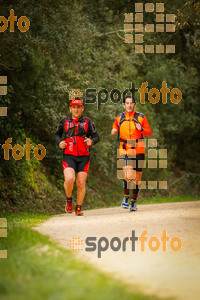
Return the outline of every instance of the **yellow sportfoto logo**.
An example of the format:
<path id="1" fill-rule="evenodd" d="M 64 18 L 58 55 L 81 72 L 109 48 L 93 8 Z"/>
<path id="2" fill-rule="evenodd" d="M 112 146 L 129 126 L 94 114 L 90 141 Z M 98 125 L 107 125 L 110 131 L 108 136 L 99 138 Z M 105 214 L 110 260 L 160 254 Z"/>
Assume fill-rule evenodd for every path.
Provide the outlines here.
<path id="1" fill-rule="evenodd" d="M 0 32 L 5 32 L 7 30 L 8 26 L 9 23 L 10 27 L 10 32 L 14 32 L 14 30 L 15 22 L 17 21 L 17 25 L 18 29 L 22 32 L 26 32 L 29 28 L 30 27 L 30 23 L 29 19 L 25 16 L 22 16 L 17 20 L 17 16 L 14 15 L 14 11 L 12 8 L 10 11 L 10 15 L 7 20 L 4 16 L 0 16 L 0 24 L 2 23 L 4 24 L 0 25 Z"/>

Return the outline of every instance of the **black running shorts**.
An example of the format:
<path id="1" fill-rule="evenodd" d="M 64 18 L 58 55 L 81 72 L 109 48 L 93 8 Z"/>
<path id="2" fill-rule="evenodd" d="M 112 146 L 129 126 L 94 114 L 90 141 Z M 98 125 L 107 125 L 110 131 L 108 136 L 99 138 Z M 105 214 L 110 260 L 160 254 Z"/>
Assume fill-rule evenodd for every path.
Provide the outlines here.
<path id="1" fill-rule="evenodd" d="M 74 169 L 76 173 L 80 172 L 84 172 L 88 173 L 89 169 L 90 159 L 89 155 L 87 156 L 81 156 L 65 155 L 64 153 L 63 158 L 63 172 L 64 170 L 64 169 L 69 167 Z"/>
<path id="2" fill-rule="evenodd" d="M 132 166 L 133 168 L 133 170 L 135 170 L 139 172 L 143 171 L 144 164 L 145 158 L 145 154 L 138 154 L 133 158 L 129 158 L 128 155 L 124 155 L 126 156 L 122 158 L 119 158 L 119 160 L 123 160 L 126 162 L 122 165 L 125 166 Z"/>

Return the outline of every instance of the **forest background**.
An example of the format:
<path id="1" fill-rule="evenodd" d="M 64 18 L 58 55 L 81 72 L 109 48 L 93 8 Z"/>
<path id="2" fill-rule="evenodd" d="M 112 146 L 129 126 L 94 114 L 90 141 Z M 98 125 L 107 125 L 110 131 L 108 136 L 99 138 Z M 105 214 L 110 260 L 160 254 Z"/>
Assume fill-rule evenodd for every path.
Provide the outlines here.
<path id="1" fill-rule="evenodd" d="M 55 143 L 54 136 L 59 119 L 68 114 L 69 93 L 71 89 L 81 89 L 85 101 L 85 92 L 87 88 L 94 88 L 98 91 L 105 87 L 109 92 L 115 88 L 123 92 L 126 88 L 130 88 L 133 82 L 138 89 L 144 81 L 148 81 L 148 89 L 154 88 L 161 89 L 163 81 L 166 81 L 169 89 L 178 88 L 182 94 L 182 100 L 177 105 L 171 102 L 168 95 L 167 104 L 162 104 L 161 100 L 155 105 L 146 100 L 145 104 L 140 104 L 139 93 L 135 93 L 137 104 L 136 110 L 145 114 L 152 129 L 152 137 L 158 140 L 158 149 L 167 149 L 168 169 L 145 169 L 143 180 L 167 180 L 168 190 L 144 190 L 140 192 L 140 202 L 149 201 L 153 198 L 188 195 L 194 198 L 199 196 L 199 169 L 200 165 L 199 154 L 200 143 L 199 139 L 200 107 L 199 99 L 200 75 L 200 1 L 150 1 L 165 4 L 165 13 L 176 14 L 176 33 L 144 33 L 144 44 L 159 44 L 170 45 L 175 44 L 176 50 L 174 54 L 141 54 L 135 53 L 135 44 L 124 43 L 124 13 L 134 13 L 134 4 L 142 1 L 119 0 L 99 1 L 91 0 L 81 1 L 51 0 L 31 1 L 27 0 L 11 1 L 0 1 L 0 15 L 9 18 L 11 8 L 17 17 L 26 16 L 30 21 L 30 29 L 23 33 L 18 30 L 16 22 L 14 32 L 10 32 L 9 28 L 4 32 L 0 32 L 0 76 L 7 76 L 7 95 L 0 96 L 0 106 L 9 108 L 7 117 L 0 117 L 0 212 L 10 211 L 17 212 L 26 210 L 50 213 L 62 212 L 65 198 L 63 186 L 62 159 L 62 152 Z M 110 132 L 116 115 L 124 110 L 122 103 L 113 104 L 110 99 L 106 104 L 101 105 L 101 109 L 97 109 L 97 104 L 85 105 L 84 113 L 94 121 L 101 139 L 99 143 L 91 149 L 91 165 L 87 183 L 87 192 L 83 208 L 106 207 L 120 204 L 123 193 L 121 180 L 117 179 L 117 137 L 111 136 Z M 5 160 L 2 146 L 8 138 L 12 138 L 12 147 L 18 144 L 23 146 L 29 137 L 32 145 L 42 144 L 46 149 L 46 154 L 43 160 L 37 160 L 31 151 L 31 159 L 26 161 L 26 155 L 20 160 L 13 159 L 11 149 L 9 160 Z M 144 14 L 144 24 L 156 23 L 156 11 Z"/>

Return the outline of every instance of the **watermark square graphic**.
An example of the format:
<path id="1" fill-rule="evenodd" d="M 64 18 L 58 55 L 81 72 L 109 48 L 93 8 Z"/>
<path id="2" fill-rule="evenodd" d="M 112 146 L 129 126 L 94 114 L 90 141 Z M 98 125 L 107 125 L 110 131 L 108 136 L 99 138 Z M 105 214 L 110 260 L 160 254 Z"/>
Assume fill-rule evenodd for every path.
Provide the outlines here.
<path id="1" fill-rule="evenodd" d="M 70 100 L 75 100 L 76 97 L 82 98 L 83 96 L 83 92 L 79 89 L 72 89 L 69 93 L 69 100 L 72 101 Z"/>
<path id="2" fill-rule="evenodd" d="M 7 76 L 0 76 L 0 96 L 4 96 L 7 95 Z M 0 117 L 7 116 L 7 107 L 0 107 Z"/>
<path id="3" fill-rule="evenodd" d="M 174 24 L 176 16 L 175 14 L 169 14 L 165 13 L 164 3 L 145 3 L 147 4 L 141 3 L 135 3 L 135 9 L 134 13 L 125 13 L 124 24 L 125 39 L 125 43 L 135 43 L 135 53 L 175 53 L 175 45 L 146 45 L 145 43 L 144 36 L 148 33 L 173 33 L 176 29 Z M 145 24 L 145 13 L 155 13 L 155 23 L 151 24 Z"/>
<path id="4" fill-rule="evenodd" d="M 166 169 L 167 167 L 167 149 L 157 149 L 157 139 L 153 138 L 154 139 L 148 139 L 148 144 L 147 144 L 145 139 L 140 139 L 139 141 L 144 143 L 145 148 L 147 145 L 148 149 L 147 152 L 147 156 L 148 160 L 139 160 L 138 163 L 138 168 L 146 168 L 155 169 L 157 168 L 162 169 Z M 130 160 L 136 158 L 136 155 L 130 151 L 130 154 L 127 150 L 127 154 L 122 155 L 121 151 L 119 148 L 117 151 L 117 178 L 119 179 L 123 179 L 125 178 L 125 174 L 123 168 L 124 166 L 125 168 L 125 160 L 128 159 L 128 166 L 130 166 L 134 168 L 136 168 L 136 161 L 134 160 Z M 155 181 L 141 181 L 140 188 L 141 189 L 147 189 L 151 190 L 153 189 L 166 190 L 168 187 L 167 181 L 153 180 Z M 128 189 L 135 189 L 137 184 L 133 181 L 136 179 L 136 171 L 131 181 L 128 182 Z M 127 140 L 127 143 L 131 144 L 134 147 L 136 143 L 135 140 Z"/>
<path id="5" fill-rule="evenodd" d="M 72 237 L 72 238 L 69 242 L 69 248 L 73 251 L 81 251 L 85 250 L 83 248 L 83 239 L 82 239 L 79 237 Z"/>
<path id="6" fill-rule="evenodd" d="M 7 238 L 7 219 L 5 218 L 0 218 L 0 238 Z M 7 250 L 4 250 L 0 249 L 0 259 L 7 258 Z"/>

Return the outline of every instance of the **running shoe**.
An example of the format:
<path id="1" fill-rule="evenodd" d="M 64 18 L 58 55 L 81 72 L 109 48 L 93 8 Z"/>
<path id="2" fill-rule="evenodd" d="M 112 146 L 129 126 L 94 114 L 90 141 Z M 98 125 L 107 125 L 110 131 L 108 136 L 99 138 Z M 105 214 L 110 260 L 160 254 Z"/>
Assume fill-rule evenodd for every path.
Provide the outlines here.
<path id="1" fill-rule="evenodd" d="M 75 210 L 75 214 L 78 216 L 82 216 L 83 214 L 82 210 L 81 209 L 81 205 L 76 205 Z"/>
<path id="2" fill-rule="evenodd" d="M 67 200 L 65 201 L 67 201 L 66 205 L 65 210 L 67 213 L 72 213 L 73 211 L 73 202 L 72 198 L 70 199 L 71 198 L 67 198 Z"/>
<path id="3" fill-rule="evenodd" d="M 131 200 L 130 203 L 130 211 L 132 212 L 133 211 L 137 211 L 137 208 L 136 201 Z"/>
<path id="4" fill-rule="evenodd" d="M 123 202 L 121 203 L 121 207 L 124 208 L 129 208 L 129 196 L 124 196 L 123 198 Z"/>

